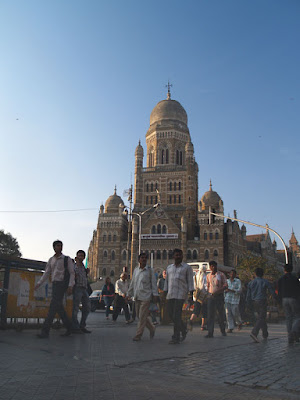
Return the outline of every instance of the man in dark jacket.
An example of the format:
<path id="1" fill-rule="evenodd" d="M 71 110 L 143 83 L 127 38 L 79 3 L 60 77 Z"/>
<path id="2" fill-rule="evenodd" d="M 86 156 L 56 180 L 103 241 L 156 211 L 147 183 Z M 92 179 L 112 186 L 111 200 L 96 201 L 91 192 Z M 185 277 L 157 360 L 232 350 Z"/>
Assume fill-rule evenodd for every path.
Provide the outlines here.
<path id="1" fill-rule="evenodd" d="M 278 296 L 279 300 L 282 304 L 285 313 L 288 336 L 288 340 L 291 345 L 295 341 L 299 341 L 300 319 L 300 283 L 297 277 L 292 274 L 293 266 L 287 263 L 284 268 L 284 275 L 279 279 L 278 284 Z"/>
<path id="2" fill-rule="evenodd" d="M 247 289 L 247 295 L 246 302 L 253 307 L 254 311 L 257 312 L 257 317 L 256 322 L 254 326 L 250 335 L 255 342 L 259 343 L 258 335 L 260 328 L 262 331 L 263 339 L 267 339 L 268 335 L 268 329 L 266 320 L 267 314 L 267 291 L 272 294 L 273 297 L 276 298 L 275 292 L 273 288 L 269 282 L 265 279 L 263 279 L 264 272 L 262 268 L 256 268 L 255 272 L 256 278 L 249 282 Z"/>

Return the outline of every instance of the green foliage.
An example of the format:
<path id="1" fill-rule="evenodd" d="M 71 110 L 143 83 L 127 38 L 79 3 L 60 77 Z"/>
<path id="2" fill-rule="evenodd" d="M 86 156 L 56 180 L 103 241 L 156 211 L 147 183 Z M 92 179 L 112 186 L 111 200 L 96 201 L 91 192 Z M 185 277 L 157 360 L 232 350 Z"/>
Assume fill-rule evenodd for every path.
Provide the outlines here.
<path id="1" fill-rule="evenodd" d="M 264 270 L 264 278 L 272 282 L 277 281 L 282 274 L 282 271 L 278 270 L 275 265 L 270 265 L 265 257 L 258 256 L 254 256 L 249 250 L 245 256 L 240 262 L 237 268 L 238 275 L 242 282 L 248 282 L 255 277 L 255 269 L 259 267 Z"/>
<path id="2" fill-rule="evenodd" d="M 5 233 L 4 230 L 0 230 L 0 255 L 4 255 L 20 257 L 22 256 L 17 239 L 16 239 L 9 233 Z"/>

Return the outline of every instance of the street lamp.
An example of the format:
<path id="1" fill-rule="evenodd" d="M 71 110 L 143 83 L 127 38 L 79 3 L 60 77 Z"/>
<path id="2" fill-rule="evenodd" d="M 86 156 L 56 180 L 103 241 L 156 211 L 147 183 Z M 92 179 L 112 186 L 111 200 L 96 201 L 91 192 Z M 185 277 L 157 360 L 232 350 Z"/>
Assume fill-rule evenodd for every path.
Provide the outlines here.
<path id="1" fill-rule="evenodd" d="M 265 226 L 264 226 L 254 223 L 247 221 L 242 220 L 235 218 L 225 216 L 221 214 L 216 214 L 218 213 L 211 212 L 211 207 L 209 207 L 209 223 L 211 223 L 211 215 L 223 218 L 225 218 L 233 220 L 247 224 L 265 229 L 274 233 L 280 240 L 284 248 L 286 264 L 288 264 L 288 254 L 286 246 L 281 236 L 274 230 L 269 227 L 267 223 Z"/>

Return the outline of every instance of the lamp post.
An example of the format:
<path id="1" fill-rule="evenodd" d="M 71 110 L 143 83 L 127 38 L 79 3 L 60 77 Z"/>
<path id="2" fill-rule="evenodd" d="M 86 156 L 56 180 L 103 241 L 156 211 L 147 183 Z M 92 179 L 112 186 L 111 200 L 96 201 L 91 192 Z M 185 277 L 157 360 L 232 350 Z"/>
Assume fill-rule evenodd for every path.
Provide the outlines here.
<path id="1" fill-rule="evenodd" d="M 247 224 L 265 229 L 274 233 L 280 240 L 284 248 L 286 264 L 288 264 L 288 254 L 286 246 L 281 236 L 274 230 L 269 227 L 267 223 L 265 226 L 264 226 L 254 223 L 251 222 L 225 216 L 224 215 L 211 212 L 211 207 L 209 207 L 209 223 L 211 223 L 211 215 L 217 216 L 218 217 L 225 218 L 233 220 Z"/>

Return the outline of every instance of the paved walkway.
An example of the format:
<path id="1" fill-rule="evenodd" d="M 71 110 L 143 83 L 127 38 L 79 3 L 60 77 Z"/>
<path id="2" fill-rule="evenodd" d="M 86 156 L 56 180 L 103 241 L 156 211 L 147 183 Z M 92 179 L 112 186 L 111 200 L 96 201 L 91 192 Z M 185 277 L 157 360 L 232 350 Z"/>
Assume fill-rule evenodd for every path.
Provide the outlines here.
<path id="1" fill-rule="evenodd" d="M 106 321 L 103 312 L 91 313 L 89 320 L 89 328 L 93 330 L 92 334 L 76 335 L 66 338 L 60 336 L 61 331 L 51 331 L 50 339 L 42 340 L 37 339 L 35 330 L 24 330 L 20 333 L 13 330 L 0 331 L 0 399 L 7 400 L 61 400 L 126 399 L 130 400 L 151 399 L 242 399 L 300 399 L 299 365 L 300 345 L 287 345 L 285 325 L 270 325 L 270 338 L 256 345 L 249 336 L 249 327 L 223 338 L 216 329 L 215 339 L 205 339 L 198 325 L 189 333 L 185 342 L 179 345 L 169 345 L 172 326 L 158 326 L 154 340 L 150 340 L 146 331 L 141 342 L 132 342 L 137 324 L 128 326 L 124 324 L 124 317 L 120 316 L 117 322 Z"/>

